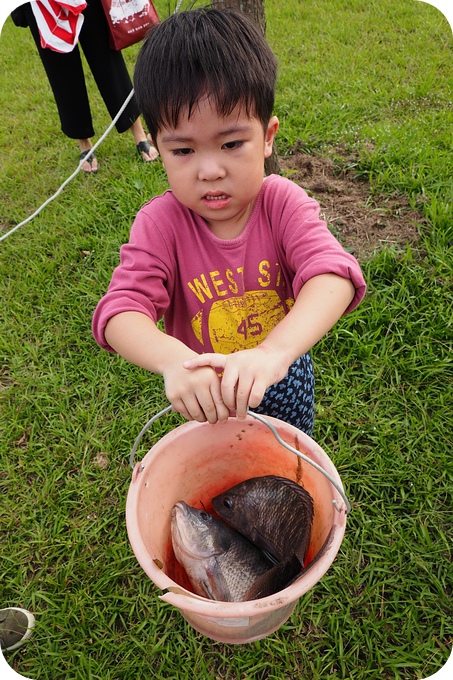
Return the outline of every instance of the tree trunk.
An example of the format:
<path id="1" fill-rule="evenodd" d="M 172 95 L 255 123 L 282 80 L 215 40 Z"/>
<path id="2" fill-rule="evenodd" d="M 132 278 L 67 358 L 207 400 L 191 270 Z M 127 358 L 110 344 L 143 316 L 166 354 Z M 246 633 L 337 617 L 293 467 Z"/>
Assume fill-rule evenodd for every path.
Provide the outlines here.
<path id="1" fill-rule="evenodd" d="M 265 36 L 266 28 L 265 13 L 264 4 L 264 0 L 214 0 L 213 5 L 218 9 L 236 8 L 242 12 L 258 26 L 263 34 Z"/>
<path id="2" fill-rule="evenodd" d="M 220 9 L 233 7 L 238 9 L 242 12 L 257 25 L 264 36 L 266 32 L 266 26 L 264 0 L 215 0 L 214 6 Z M 265 171 L 266 175 L 273 174 L 279 174 L 280 170 L 275 139 L 271 156 L 265 160 Z"/>

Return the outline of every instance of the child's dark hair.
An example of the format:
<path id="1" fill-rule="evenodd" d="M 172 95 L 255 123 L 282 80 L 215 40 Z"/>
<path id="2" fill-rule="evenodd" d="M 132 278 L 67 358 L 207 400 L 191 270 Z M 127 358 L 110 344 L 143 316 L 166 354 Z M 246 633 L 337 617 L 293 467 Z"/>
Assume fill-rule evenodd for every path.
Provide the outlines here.
<path id="1" fill-rule="evenodd" d="M 237 10 L 219 10 L 205 7 L 189 11 L 175 13 L 150 31 L 139 53 L 134 73 L 134 87 L 139 106 L 151 136 L 155 142 L 158 131 L 164 127 L 176 127 L 181 111 L 187 111 L 189 118 L 198 101 L 208 95 L 220 115 L 228 116 L 238 104 L 244 106 L 247 115 L 259 118 L 265 129 L 272 115 L 277 67 L 276 59 L 260 30 Z"/>

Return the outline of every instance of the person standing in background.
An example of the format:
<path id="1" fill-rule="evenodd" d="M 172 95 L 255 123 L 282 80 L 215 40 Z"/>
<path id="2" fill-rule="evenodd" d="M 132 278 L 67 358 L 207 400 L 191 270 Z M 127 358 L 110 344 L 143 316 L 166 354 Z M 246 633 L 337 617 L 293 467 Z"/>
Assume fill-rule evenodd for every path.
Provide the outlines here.
<path id="1" fill-rule="evenodd" d="M 78 141 L 81 162 L 86 157 L 93 145 L 91 139 L 95 135 L 80 51 L 77 42 L 79 42 L 101 95 L 113 120 L 133 88 L 132 83 L 121 51 L 112 50 L 109 45 L 108 26 L 101 0 L 70 0 L 64 3 L 65 8 L 72 4 L 74 8 L 71 19 L 75 19 L 79 13 L 83 12 L 83 24 L 74 30 L 72 45 L 67 46 L 68 51 L 62 52 L 58 42 L 57 31 L 47 47 L 42 46 L 41 34 L 36 17 L 40 11 L 38 3 L 30 2 L 22 5 L 12 12 L 12 18 L 16 26 L 29 27 L 33 36 L 55 98 L 63 133 L 70 138 Z M 115 124 L 119 134 L 129 130 L 133 136 L 139 156 L 146 162 L 156 160 L 158 152 L 147 137 L 143 128 L 137 103 L 134 95 Z M 86 173 L 97 173 L 97 160 L 94 153 L 81 166 Z M 70 21 L 70 25 L 76 26 L 75 21 Z"/>

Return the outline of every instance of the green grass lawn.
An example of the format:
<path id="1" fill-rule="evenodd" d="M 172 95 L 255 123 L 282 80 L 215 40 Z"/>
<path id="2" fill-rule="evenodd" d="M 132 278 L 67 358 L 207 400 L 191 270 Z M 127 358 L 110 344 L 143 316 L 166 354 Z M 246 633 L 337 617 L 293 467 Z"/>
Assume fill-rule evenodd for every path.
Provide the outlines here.
<path id="1" fill-rule="evenodd" d="M 417 246 L 380 250 L 362 264 L 369 288 L 365 301 L 313 349 L 318 400 L 314 438 L 325 448 L 340 474 L 352 506 L 341 551 L 323 579 L 301 599 L 289 621 L 265 640 L 238 646 L 216 643 L 194 631 L 174 608 L 159 601 L 157 590 L 138 565 L 127 537 L 124 510 L 131 477 L 127 459 L 134 439 L 147 419 L 166 404 L 161 380 L 99 349 L 90 335 L 91 312 L 107 286 L 135 213 L 144 202 L 167 187 L 162 164 L 140 163 L 131 138 L 111 133 L 98 150 L 100 172 L 94 177 L 77 176 L 37 218 L 0 243 L 1 283 L 1 521 L 0 604 L 27 607 L 36 614 L 36 630 L 27 645 L 6 657 L 18 673 L 35 680 L 283 680 L 404 680 L 426 678 L 442 668 L 451 650 L 452 407 L 453 117 L 453 39 L 448 21 L 433 6 L 413 0 L 266 0 L 267 36 L 281 63 L 276 108 L 281 124 L 278 143 L 283 156 L 300 140 L 309 152 L 333 157 L 339 167 L 353 157 L 357 181 L 370 181 L 370 196 L 404 195 L 427 222 Z M 8 19 L 0 36 L 0 228 L 4 233 L 33 212 L 76 169 L 78 148 L 60 132 L 53 98 L 28 30 L 18 29 Z M 88 80 L 98 138 L 110 122 L 90 74 Z M 174 416 L 158 424 L 140 447 L 140 454 L 180 421 Z M 131 70 L 139 47 L 124 51 Z M 166 0 L 155 2 L 162 18 L 170 11 Z"/>

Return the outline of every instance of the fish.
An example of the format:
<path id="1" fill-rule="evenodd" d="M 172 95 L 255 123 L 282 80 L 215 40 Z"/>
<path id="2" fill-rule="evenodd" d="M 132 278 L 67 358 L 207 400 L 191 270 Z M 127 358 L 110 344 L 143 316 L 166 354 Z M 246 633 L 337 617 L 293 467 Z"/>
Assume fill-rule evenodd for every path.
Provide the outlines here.
<path id="1" fill-rule="evenodd" d="M 238 532 L 208 512 L 179 501 L 173 506 L 171 514 L 171 535 L 175 557 L 185 570 L 195 593 L 213 600 L 232 602 L 247 601 L 273 594 L 282 588 L 290 577 L 286 564 L 276 564 L 263 551 Z"/>
<path id="2" fill-rule="evenodd" d="M 273 560 L 280 563 L 297 558 L 301 567 L 305 567 L 306 555 L 310 539 L 314 513 L 312 496 L 302 487 L 290 479 L 273 475 L 249 478 L 212 498 L 212 505 L 217 515 L 254 544 L 268 553 Z"/>

